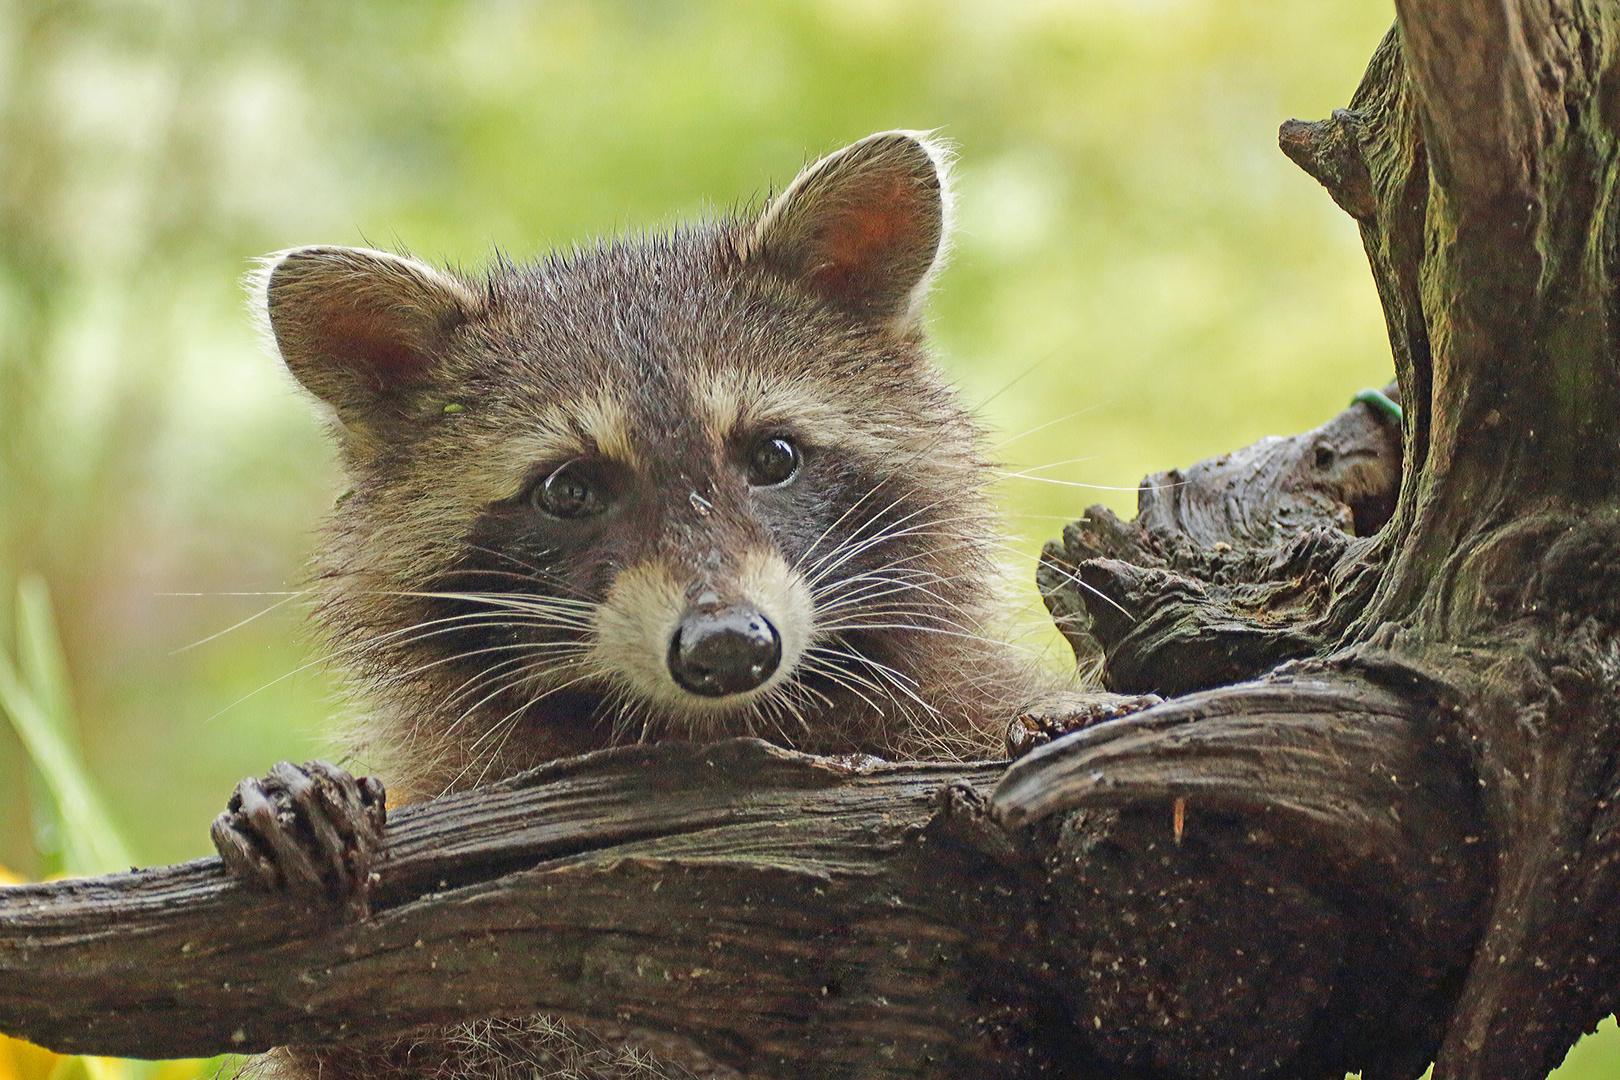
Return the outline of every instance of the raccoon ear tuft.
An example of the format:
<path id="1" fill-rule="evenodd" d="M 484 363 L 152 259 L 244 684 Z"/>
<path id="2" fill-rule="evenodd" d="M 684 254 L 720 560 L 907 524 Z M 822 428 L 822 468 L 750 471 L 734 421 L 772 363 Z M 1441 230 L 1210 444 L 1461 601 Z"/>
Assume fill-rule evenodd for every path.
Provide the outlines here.
<path id="1" fill-rule="evenodd" d="M 743 262 L 762 266 L 797 282 L 835 306 L 857 316 L 892 323 L 908 322 L 941 260 L 952 204 L 948 180 L 949 155 L 943 144 L 919 132 L 893 131 L 875 134 L 832 153 L 805 169 L 769 206 L 745 236 L 739 251 Z"/>
<path id="2" fill-rule="evenodd" d="M 435 362 L 451 332 L 477 314 L 482 305 L 476 293 L 462 281 L 417 260 L 380 251 L 318 245 L 268 255 L 255 283 L 270 336 L 291 373 L 312 393 L 334 407 L 346 427 L 367 426 L 392 404 L 431 383 Z"/>

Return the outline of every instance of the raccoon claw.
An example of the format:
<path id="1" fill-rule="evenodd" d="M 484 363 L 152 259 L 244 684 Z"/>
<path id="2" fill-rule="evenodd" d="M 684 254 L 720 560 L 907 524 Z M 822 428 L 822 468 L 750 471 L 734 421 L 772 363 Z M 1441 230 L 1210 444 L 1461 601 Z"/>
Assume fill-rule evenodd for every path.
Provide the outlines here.
<path id="1" fill-rule="evenodd" d="M 355 778 L 346 771 L 322 761 L 310 761 L 300 767 L 287 762 L 277 763 L 263 779 L 244 778 L 210 829 L 213 841 L 229 875 L 268 891 L 287 891 L 308 901 L 335 904 L 350 919 L 364 918 L 369 912 L 368 897 L 386 818 L 384 787 L 376 778 Z"/>
<path id="2" fill-rule="evenodd" d="M 1104 692 L 1057 692 L 1042 698 L 1024 709 L 1009 723 L 1005 737 L 1005 746 L 1010 759 L 1015 759 L 1040 746 L 1072 732 L 1147 709 L 1162 702 L 1163 698 L 1156 694 L 1126 695 Z"/>

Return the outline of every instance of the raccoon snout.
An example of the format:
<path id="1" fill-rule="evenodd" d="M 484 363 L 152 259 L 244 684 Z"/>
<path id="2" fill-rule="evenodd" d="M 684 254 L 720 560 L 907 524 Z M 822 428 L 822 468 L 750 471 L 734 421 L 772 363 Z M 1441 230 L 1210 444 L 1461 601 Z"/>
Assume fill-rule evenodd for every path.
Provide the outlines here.
<path id="1" fill-rule="evenodd" d="M 782 643 L 776 628 L 759 611 L 747 607 L 716 610 L 699 608 L 685 613 L 671 640 L 666 663 L 674 680 L 687 691 L 706 697 L 721 697 L 753 690 L 770 679 L 782 661 Z"/>

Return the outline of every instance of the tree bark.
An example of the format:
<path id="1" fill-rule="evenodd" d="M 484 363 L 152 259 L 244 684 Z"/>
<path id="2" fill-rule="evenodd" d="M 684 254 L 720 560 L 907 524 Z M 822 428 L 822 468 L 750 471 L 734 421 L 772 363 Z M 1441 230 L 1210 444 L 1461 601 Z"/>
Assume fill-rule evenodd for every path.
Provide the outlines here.
<path id="1" fill-rule="evenodd" d="M 1316 656 L 1340 673 L 1378 679 L 1427 715 L 1408 737 L 1433 729 L 1466 749 L 1479 803 L 1483 909 L 1465 978 L 1437 980 L 1436 1077 L 1541 1077 L 1615 1005 L 1620 860 L 1616 619 L 1620 612 L 1620 520 L 1616 507 L 1620 368 L 1615 351 L 1615 129 L 1619 118 L 1613 5 L 1426 0 L 1398 4 L 1399 23 L 1379 49 L 1350 107 L 1317 124 L 1284 124 L 1281 145 L 1359 221 L 1388 323 L 1403 401 L 1404 484 L 1392 519 L 1371 543 L 1347 543 L 1319 574 L 1329 585 L 1289 618 L 1236 618 L 1217 635 L 1200 625 L 1193 667 L 1175 664 L 1170 640 L 1117 617 L 1121 608 L 1187 627 L 1187 585 L 1155 588 L 1137 568 L 1112 567 L 1094 529 L 1078 529 L 1046 559 L 1055 612 L 1077 602 L 1091 612 L 1110 685 L 1137 692 L 1217 685 L 1225 673 L 1208 655 L 1252 671 L 1281 656 Z M 1323 564 L 1296 558 L 1270 585 Z M 1064 574 L 1095 592 L 1059 596 Z M 1042 784 L 1062 786 L 1055 757 Z M 1143 637 L 1161 650 L 1144 662 Z M 1178 567 L 1205 588 L 1196 566 Z"/>
<path id="2" fill-rule="evenodd" d="M 1019 979 L 989 977 L 1007 965 L 1025 920 L 1008 917 L 1020 901 L 1010 879 L 952 823 L 973 817 L 973 786 L 994 783 L 1004 767 L 831 762 L 745 739 L 708 746 L 631 747 L 558 763 L 513 780 L 400 811 L 390 825 L 370 920 L 346 923 L 287 894 L 259 893 L 226 878 L 217 858 L 111 877 L 0 889 L 0 1018 L 6 1031 L 64 1051 L 146 1057 L 192 1056 L 387 1035 L 467 1019 L 544 1011 L 604 1025 L 694 1034 L 713 1058 L 762 1075 L 914 1076 L 931 1066 L 955 1075 L 990 1075 L 1010 1046 L 1038 1039 Z M 941 873 L 968 887 L 929 888 Z"/>
<path id="3" fill-rule="evenodd" d="M 61 1048 L 124 1053 L 196 1053 L 382 1034 L 464 1018 L 538 1010 L 680 1034 L 724 1067 L 760 1076 L 982 1076 L 1411 1078 L 1433 1061 L 1436 1080 L 1540 1078 L 1620 1000 L 1620 356 L 1617 346 L 1619 11 L 1594 0 L 1398 0 L 1398 18 L 1348 107 L 1321 122 L 1284 124 L 1280 144 L 1359 223 L 1389 328 L 1402 408 L 1399 438 L 1379 408 L 1360 403 L 1318 430 L 1146 480 L 1134 523 L 1095 508 L 1046 550 L 1038 578 L 1060 628 L 1112 691 L 1169 699 L 1068 733 L 1042 720 L 1014 726 L 1018 746 L 1060 735 L 1009 766 L 837 764 L 743 743 L 610 751 L 404 814 L 392 828 L 375 919 L 352 926 L 225 884 L 213 864 L 0 892 L 0 1027 Z"/>
<path id="4" fill-rule="evenodd" d="M 1615 7 L 1610 3 L 1399 2 L 1398 33 L 1382 47 L 1350 110 L 1327 123 L 1350 128 L 1367 164 L 1377 213 L 1360 221 L 1387 314 L 1401 384 L 1413 402 L 1406 425 L 1408 483 L 1382 540 L 1383 567 L 1369 603 L 1349 625 L 1344 642 L 1356 656 L 1385 650 L 1442 680 L 1456 704 L 1452 727 L 1471 747 L 1487 828 L 1499 852 L 1483 935 L 1441 1048 L 1435 1077 L 1541 1076 L 1616 1003 L 1620 862 L 1616 633 L 1620 604 L 1620 438 L 1620 360 L 1615 349 L 1616 133 L 1620 110 Z"/>

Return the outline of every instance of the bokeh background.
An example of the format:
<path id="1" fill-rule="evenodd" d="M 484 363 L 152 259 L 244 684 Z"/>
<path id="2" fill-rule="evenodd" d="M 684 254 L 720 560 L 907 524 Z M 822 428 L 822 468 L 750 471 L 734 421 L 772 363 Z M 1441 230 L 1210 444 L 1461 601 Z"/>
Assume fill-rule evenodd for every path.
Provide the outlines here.
<path id="1" fill-rule="evenodd" d="M 30 573 L 49 586 L 69 677 L 76 752 L 135 861 L 147 865 L 207 854 L 207 824 L 240 776 L 319 752 L 336 691 L 303 633 L 299 588 L 312 525 L 340 489 L 313 409 L 254 339 L 238 280 L 258 254 L 307 242 L 406 248 L 431 260 L 475 267 L 498 248 L 516 259 L 625 230 L 655 229 L 761 199 L 813 156 L 878 129 L 936 128 L 959 145 L 960 232 L 931 311 L 944 363 L 997 435 L 1015 578 L 1027 583 L 1040 542 L 1093 501 L 1130 514 L 1141 476 L 1317 424 L 1392 374 L 1381 316 L 1353 223 L 1275 148 L 1278 123 L 1344 106 L 1393 14 L 1389 0 L 624 0 L 620 1 L 0 0 L 0 650 L 20 647 L 9 600 Z M 0 865 L 31 878 L 62 868 L 69 844 L 25 744 L 0 722 Z M 1568 1077 L 1620 1076 L 1620 1057 L 1588 1041 Z M 1032 617 L 1028 638 L 1062 662 L 1062 645 Z"/>

